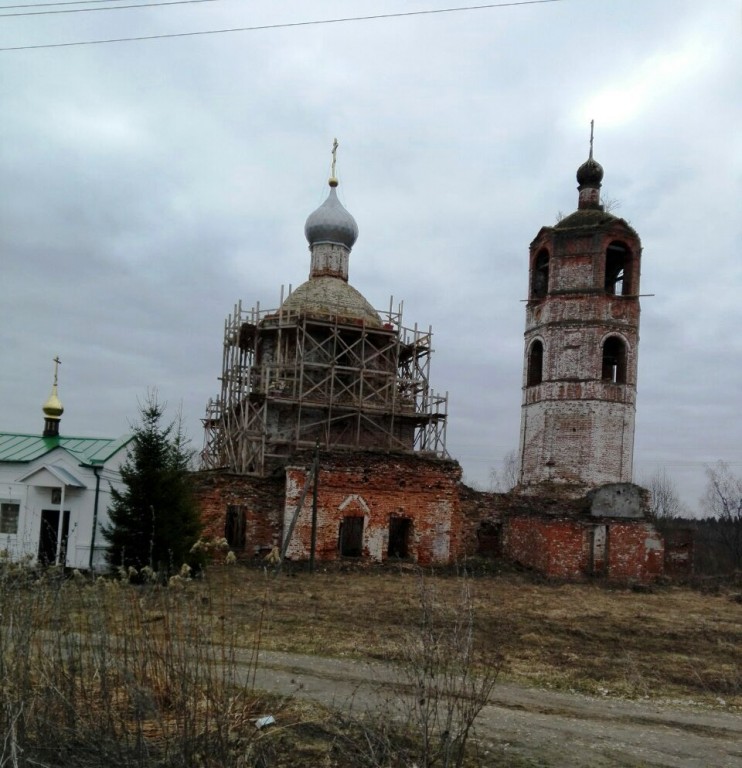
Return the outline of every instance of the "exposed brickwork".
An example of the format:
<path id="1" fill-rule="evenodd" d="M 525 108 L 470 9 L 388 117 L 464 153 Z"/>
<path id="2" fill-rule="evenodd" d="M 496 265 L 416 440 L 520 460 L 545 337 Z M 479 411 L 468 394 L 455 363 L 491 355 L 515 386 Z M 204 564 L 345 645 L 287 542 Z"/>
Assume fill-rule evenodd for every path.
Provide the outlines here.
<path id="1" fill-rule="evenodd" d="M 649 492 L 634 485 L 638 502 L 638 519 L 625 519 L 623 508 L 614 516 L 598 516 L 593 506 L 596 489 L 580 498 L 556 484 L 542 484 L 538 493 L 526 494 L 516 490 L 504 494 L 475 492 L 467 488 L 462 489 L 462 507 L 467 525 L 466 554 L 499 555 L 550 577 L 574 580 L 594 576 L 620 582 L 630 581 L 647 582 L 663 573 L 664 544 L 659 532 L 645 519 Z M 605 490 L 613 490 L 615 486 L 607 485 Z"/>
<path id="2" fill-rule="evenodd" d="M 563 518 L 548 518 L 532 515 L 518 515 L 505 518 L 503 528 L 503 552 L 509 559 L 552 577 L 571 579 L 598 576 L 620 582 L 631 581 L 648 582 L 663 574 L 664 548 L 662 538 L 651 524 L 643 521 L 591 520 Z"/>
<path id="3" fill-rule="evenodd" d="M 457 486 L 462 471 L 456 462 L 416 457 L 356 453 L 349 455 L 335 455 L 329 460 L 320 460 L 316 558 L 326 560 L 338 558 L 340 526 L 345 517 L 363 517 L 361 556 L 381 563 L 389 557 L 390 522 L 393 517 L 411 520 L 407 540 L 407 556 L 421 564 L 448 563 L 456 559 L 462 551 L 463 525 Z M 304 559 L 309 558 L 311 534 L 311 492 L 306 498 L 297 522 L 288 552 L 289 558 Z M 302 466 L 288 467 L 287 472 L 284 524 L 287 529 L 298 503 L 306 480 L 308 462 Z"/>
<path id="4" fill-rule="evenodd" d="M 234 548 L 239 557 L 253 557 L 281 542 L 284 481 L 282 477 L 263 478 L 244 476 L 217 470 L 195 472 L 192 476 L 196 499 L 200 509 L 205 535 L 215 540 L 224 537 L 227 511 L 230 505 L 243 507 L 245 514 L 245 549 Z"/>
<path id="5" fill-rule="evenodd" d="M 523 400 L 520 443 L 521 483 L 525 486 L 546 481 L 579 484 L 586 488 L 613 482 L 630 482 L 632 469 L 639 323 L 639 280 L 641 244 L 636 233 L 625 221 L 598 210 L 580 210 L 553 227 L 543 227 L 530 247 L 530 290 L 527 304 L 523 377 Z M 621 359 L 613 381 L 605 365 L 605 341 L 620 345 Z M 607 283 L 615 257 L 621 259 L 623 283 L 608 288 Z"/>
<path id="6" fill-rule="evenodd" d="M 578 579 L 586 574 L 588 565 L 585 526 L 578 521 L 566 519 L 549 519 L 532 516 L 515 516 L 506 518 L 503 533 L 503 551 L 509 559 L 552 577 L 571 579 Z"/>
<path id="7" fill-rule="evenodd" d="M 623 522 L 614 522 L 609 526 L 608 541 L 608 564 L 607 577 L 620 581 L 634 580 L 650 581 L 663 573 L 664 553 L 664 545 L 661 537 L 651 523 L 638 523 L 633 520 Z"/>
<path id="8" fill-rule="evenodd" d="M 407 455 L 395 455 L 358 452 L 333 454 L 322 452 L 320 456 L 318 496 L 317 560 L 339 558 L 339 527 L 345 517 L 363 517 L 361 557 L 381 562 L 389 557 L 391 518 L 410 521 L 400 523 L 399 555 L 424 564 L 446 564 L 458 558 L 464 550 L 464 528 L 457 488 L 462 472 L 457 462 Z M 237 506 L 245 513 L 245 548 L 236 552 L 245 558 L 258 555 L 283 542 L 283 531 L 287 531 L 303 490 L 312 453 L 295 456 L 296 465 L 288 468 L 284 477 L 261 478 L 216 471 L 201 472 L 194 474 L 194 484 L 207 535 L 213 538 L 224 537 L 228 507 Z M 301 560 L 310 556 L 312 492 L 307 494 L 288 551 L 288 557 Z"/>
<path id="9" fill-rule="evenodd" d="M 462 545 L 465 552 L 469 555 L 477 554 L 496 555 L 500 553 L 499 541 L 492 541 L 493 536 L 499 537 L 499 527 L 501 515 L 501 505 L 499 501 L 504 494 L 478 491 L 460 482 L 458 489 L 459 500 L 463 524 Z"/>

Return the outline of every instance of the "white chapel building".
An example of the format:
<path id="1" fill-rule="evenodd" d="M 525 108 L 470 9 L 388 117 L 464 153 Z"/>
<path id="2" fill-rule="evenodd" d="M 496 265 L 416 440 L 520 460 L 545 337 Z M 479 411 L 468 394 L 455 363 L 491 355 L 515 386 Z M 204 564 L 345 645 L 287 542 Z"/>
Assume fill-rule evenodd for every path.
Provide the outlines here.
<path id="1" fill-rule="evenodd" d="M 0 432 L 0 558 L 36 565 L 57 565 L 75 569 L 100 570 L 105 568 L 106 543 L 101 530 L 109 521 L 107 510 L 111 501 L 111 488 L 121 486 L 120 468 L 126 458 L 128 444 L 133 438 L 129 435 L 116 439 L 63 436 L 59 430 L 63 408 L 57 392 L 57 358 L 52 391 L 43 408 L 45 429 L 39 434 Z"/>

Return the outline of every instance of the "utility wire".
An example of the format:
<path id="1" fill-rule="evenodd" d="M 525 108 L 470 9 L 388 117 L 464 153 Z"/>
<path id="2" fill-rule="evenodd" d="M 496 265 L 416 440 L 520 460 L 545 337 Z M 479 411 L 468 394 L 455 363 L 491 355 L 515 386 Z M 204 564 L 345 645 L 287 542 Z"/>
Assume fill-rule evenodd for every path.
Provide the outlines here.
<path id="1" fill-rule="evenodd" d="M 0 13 L 0 18 L 7 17 L 22 17 L 46 15 L 91 12 L 112 11 L 139 8 L 150 8 L 155 7 L 210 2 L 215 2 L 219 0 L 170 0 L 166 2 L 143 3 L 139 4 L 102 7 L 48 10 L 31 12 Z"/>
<path id="2" fill-rule="evenodd" d="M 20 9 L 31 8 L 38 8 L 73 5 L 83 5 L 105 3 L 119 2 L 122 0 L 66 0 L 61 2 L 35 3 L 11 5 L 0 5 L 0 10 Z"/>
<path id="3" fill-rule="evenodd" d="M 152 35 L 46 44 L 6 47 L 0 48 L 0 52 L 98 45 L 113 43 L 132 42 L 242 32 L 248 32 L 355 22 L 460 12 L 561 2 L 563 0 L 519 0 L 512 2 L 488 3 L 488 4 L 424 10 L 319 20 L 270 24 L 245 27 L 177 33 L 168 33 Z"/>

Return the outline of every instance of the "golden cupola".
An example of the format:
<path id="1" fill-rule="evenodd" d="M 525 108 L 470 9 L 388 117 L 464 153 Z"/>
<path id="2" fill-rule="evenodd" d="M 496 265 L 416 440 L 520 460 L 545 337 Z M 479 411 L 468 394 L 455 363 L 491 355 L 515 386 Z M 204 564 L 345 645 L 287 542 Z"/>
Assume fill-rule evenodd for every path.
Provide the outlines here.
<path id="1" fill-rule="evenodd" d="M 57 356 L 54 360 L 55 367 L 54 370 L 54 378 L 51 392 L 49 396 L 42 407 L 45 421 L 43 437 L 57 437 L 59 434 L 59 425 L 64 409 L 61 401 L 58 395 L 58 367 L 61 362 Z"/>

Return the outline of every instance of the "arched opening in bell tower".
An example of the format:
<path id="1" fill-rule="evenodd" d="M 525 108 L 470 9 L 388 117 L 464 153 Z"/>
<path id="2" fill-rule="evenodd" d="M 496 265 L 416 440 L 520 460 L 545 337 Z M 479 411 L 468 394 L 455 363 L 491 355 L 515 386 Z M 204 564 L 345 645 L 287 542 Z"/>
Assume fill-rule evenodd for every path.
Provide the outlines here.
<path id="1" fill-rule="evenodd" d="M 620 338 L 616 336 L 611 336 L 604 340 L 602 351 L 602 380 L 616 384 L 625 384 L 627 379 L 627 350 L 625 342 Z"/>
<path id="2" fill-rule="evenodd" d="M 613 295 L 629 296 L 632 291 L 632 261 L 630 249 L 621 242 L 615 241 L 610 243 L 606 251 L 605 286 L 606 293 Z"/>
<path id="3" fill-rule="evenodd" d="M 549 264 L 550 258 L 548 250 L 542 249 L 537 255 L 533 266 L 531 286 L 531 299 L 538 299 L 544 298 L 547 294 L 549 281 Z"/>
<path id="4" fill-rule="evenodd" d="M 534 386 L 540 384 L 543 379 L 543 343 L 539 340 L 535 340 L 530 346 L 528 354 L 527 377 L 527 386 Z"/>

